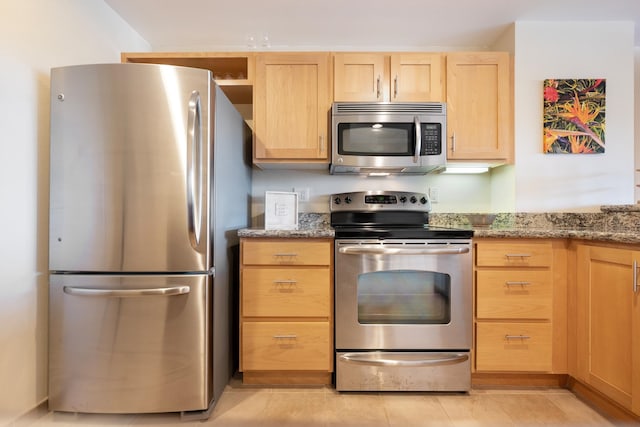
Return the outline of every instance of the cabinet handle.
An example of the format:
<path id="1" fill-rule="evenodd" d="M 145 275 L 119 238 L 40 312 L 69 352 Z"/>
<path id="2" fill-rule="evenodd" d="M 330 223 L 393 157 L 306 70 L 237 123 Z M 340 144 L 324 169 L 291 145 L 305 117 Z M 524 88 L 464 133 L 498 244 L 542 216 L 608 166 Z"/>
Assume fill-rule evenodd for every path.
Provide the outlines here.
<path id="1" fill-rule="evenodd" d="M 273 338 L 277 340 L 293 340 L 297 339 L 297 335 L 293 334 L 283 334 L 279 335 L 273 335 Z"/>
<path id="2" fill-rule="evenodd" d="M 505 335 L 505 339 L 508 340 L 515 340 L 517 339 L 522 340 L 531 339 L 531 337 L 527 335 Z"/>
<path id="3" fill-rule="evenodd" d="M 296 257 L 297 255 L 297 253 L 275 253 L 274 256 L 277 257 Z"/>
<path id="4" fill-rule="evenodd" d="M 453 132 L 451 138 L 451 151 L 452 153 L 455 152 L 456 141 L 455 132 Z"/>
<path id="5" fill-rule="evenodd" d="M 398 92 L 398 76 L 396 75 L 394 79 L 394 99 L 397 98 Z"/>
<path id="6" fill-rule="evenodd" d="M 324 137 L 325 136 L 321 135 L 319 137 L 319 151 L 321 154 L 325 152 Z"/>
<path id="7" fill-rule="evenodd" d="M 523 286 L 521 287 L 529 286 L 533 283 L 530 282 L 522 281 L 506 281 L 505 284 L 507 286 Z"/>
<path id="8" fill-rule="evenodd" d="M 633 264 L 633 292 L 634 294 L 638 293 L 639 288 L 637 278 L 638 280 L 638 261 L 634 259 Z"/>
<path id="9" fill-rule="evenodd" d="M 532 256 L 530 254 L 520 253 L 516 253 L 514 254 L 505 254 L 505 257 L 508 258 L 528 258 Z"/>
<path id="10" fill-rule="evenodd" d="M 273 283 L 277 285 L 296 285 L 298 281 L 294 280 L 274 280 Z"/>
<path id="11" fill-rule="evenodd" d="M 376 88 L 376 98 L 379 99 L 381 94 L 381 76 L 379 76 L 377 77 Z"/>

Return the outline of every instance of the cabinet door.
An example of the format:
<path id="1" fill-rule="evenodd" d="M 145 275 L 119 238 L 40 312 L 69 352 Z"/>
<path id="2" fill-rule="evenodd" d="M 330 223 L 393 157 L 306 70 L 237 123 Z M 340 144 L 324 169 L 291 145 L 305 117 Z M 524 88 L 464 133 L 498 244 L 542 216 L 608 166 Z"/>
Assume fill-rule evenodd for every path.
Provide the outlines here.
<path id="1" fill-rule="evenodd" d="M 552 327 L 550 323 L 504 322 L 478 322 L 476 326 L 476 338 L 477 342 L 476 355 L 476 369 L 480 371 L 515 371 L 548 372 L 552 371 Z"/>
<path id="2" fill-rule="evenodd" d="M 330 106 L 329 81 L 329 63 L 330 57 L 328 53 L 303 54 L 299 53 L 260 54 L 256 58 L 256 70 L 254 94 L 254 162 L 268 161 L 317 161 L 328 162 L 328 117 Z"/>
<path id="3" fill-rule="evenodd" d="M 510 60 L 507 52 L 481 52 L 477 53 L 449 53 L 446 58 L 447 106 L 448 160 L 484 160 L 499 159 L 511 161 L 513 148 L 512 127 L 512 112 Z"/>
<path id="4" fill-rule="evenodd" d="M 334 57 L 334 102 L 366 102 L 389 101 L 388 76 L 388 63 L 385 55 L 377 53 L 336 53 Z"/>
<path id="5" fill-rule="evenodd" d="M 244 322 L 241 327 L 243 351 L 241 357 L 242 369 L 248 371 L 254 370 L 258 371 L 279 370 L 293 371 L 298 370 L 317 370 L 330 371 L 333 357 L 331 342 L 330 326 L 328 322 Z"/>
<path id="6" fill-rule="evenodd" d="M 476 246 L 476 265 L 479 267 L 548 267 L 552 265 L 553 256 L 552 247 L 549 242 L 542 241 L 538 242 L 529 240 L 513 240 L 515 241 L 478 242 Z"/>
<path id="7" fill-rule="evenodd" d="M 420 53 L 407 53 L 391 55 L 390 66 L 391 71 L 390 78 L 390 97 L 391 101 L 405 102 L 439 102 L 443 101 L 443 86 L 442 82 L 443 68 L 443 63 L 441 54 Z"/>
<path id="8" fill-rule="evenodd" d="M 577 372 L 580 378 L 614 400 L 640 414 L 640 340 L 638 336 L 640 332 L 640 305 L 638 293 L 634 291 L 634 267 L 640 258 L 640 253 L 625 249 L 579 245 L 577 251 Z"/>

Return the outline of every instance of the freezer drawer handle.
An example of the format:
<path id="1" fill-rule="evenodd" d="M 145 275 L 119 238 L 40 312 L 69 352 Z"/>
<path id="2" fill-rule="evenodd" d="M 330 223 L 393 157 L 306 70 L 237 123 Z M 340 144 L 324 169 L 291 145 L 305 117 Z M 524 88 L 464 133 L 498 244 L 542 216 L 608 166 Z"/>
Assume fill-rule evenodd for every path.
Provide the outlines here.
<path id="1" fill-rule="evenodd" d="M 171 296 L 182 295 L 190 293 L 190 286 L 177 286 L 160 288 L 142 289 L 119 289 L 115 290 L 111 289 L 101 289 L 63 286 L 64 293 L 76 296 L 99 297 L 135 297 L 158 296 Z"/>
<path id="2" fill-rule="evenodd" d="M 469 253 L 469 247 L 449 248 L 442 248 L 432 249 L 428 248 L 416 249 L 383 247 L 362 245 L 360 246 L 341 247 L 338 253 L 349 254 L 353 254 L 357 255 L 362 254 L 373 254 L 396 255 L 451 255 Z"/>
<path id="3" fill-rule="evenodd" d="M 461 363 L 469 359 L 468 354 L 452 354 L 446 357 L 409 360 L 388 359 L 376 357 L 370 357 L 356 353 L 348 353 L 341 356 L 340 359 L 346 362 L 374 366 L 390 366 L 407 367 L 428 366 L 447 365 Z"/>

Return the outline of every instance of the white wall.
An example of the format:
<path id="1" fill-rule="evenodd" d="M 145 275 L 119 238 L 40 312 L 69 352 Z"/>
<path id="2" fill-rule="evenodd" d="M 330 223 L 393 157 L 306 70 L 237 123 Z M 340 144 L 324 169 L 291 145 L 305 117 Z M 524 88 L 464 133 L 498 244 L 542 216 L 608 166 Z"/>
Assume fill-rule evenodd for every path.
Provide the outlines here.
<path id="1" fill-rule="evenodd" d="M 515 72 L 516 210 L 533 212 L 554 211 L 596 211 L 601 205 L 634 203 L 634 27 L 632 22 L 517 22 L 515 26 Z M 600 155 L 563 155 L 542 153 L 542 81 L 548 78 L 606 78 L 606 152 Z"/>
<path id="2" fill-rule="evenodd" d="M 35 407 L 47 397 L 47 323 L 48 207 L 49 73 L 51 67 L 92 62 L 119 62 L 121 51 L 148 51 L 150 46 L 101 0 L 1 0 L 0 5 L 0 117 L 0 258 L 0 412 L 0 426 Z"/>

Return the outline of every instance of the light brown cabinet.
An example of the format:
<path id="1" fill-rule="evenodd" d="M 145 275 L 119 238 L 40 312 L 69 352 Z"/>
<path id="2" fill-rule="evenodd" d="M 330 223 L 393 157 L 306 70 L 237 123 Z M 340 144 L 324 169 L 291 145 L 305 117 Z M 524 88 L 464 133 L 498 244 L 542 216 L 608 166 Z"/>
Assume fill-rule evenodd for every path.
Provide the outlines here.
<path id="1" fill-rule="evenodd" d="M 576 322 L 575 326 L 576 354 L 575 375 L 577 379 L 586 383 L 627 409 L 640 416 L 640 291 L 638 281 L 638 266 L 640 262 L 640 251 L 621 247 L 615 247 L 586 244 L 578 244 L 576 248 Z"/>
<path id="2" fill-rule="evenodd" d="M 511 62 L 509 54 L 505 52 L 460 52 L 446 54 L 446 75 L 447 129 L 448 143 L 447 160 L 481 160 L 513 163 L 513 120 Z"/>
<path id="3" fill-rule="evenodd" d="M 330 384 L 333 367 L 333 254 L 332 239 L 284 239 L 242 238 L 241 242 L 240 335 L 240 370 L 243 374 L 243 382 L 257 384 Z"/>
<path id="4" fill-rule="evenodd" d="M 474 293 L 475 309 L 474 313 L 475 329 L 475 372 L 517 372 L 566 373 L 566 313 L 566 278 L 566 251 L 562 242 L 514 239 L 479 239 L 475 241 Z"/>
<path id="5" fill-rule="evenodd" d="M 377 102 L 381 101 L 402 102 L 439 102 L 444 101 L 444 75 L 442 54 L 438 53 L 334 53 L 334 88 L 333 97 L 335 102 Z"/>
<path id="6" fill-rule="evenodd" d="M 326 167 L 329 161 L 330 148 L 328 121 L 331 99 L 330 87 L 331 77 L 329 70 L 330 53 L 260 53 L 256 55 L 255 64 L 254 95 L 254 142 L 253 163 L 263 168 L 280 167 L 284 164 L 304 164 L 308 166 L 315 164 L 320 167 Z"/>

